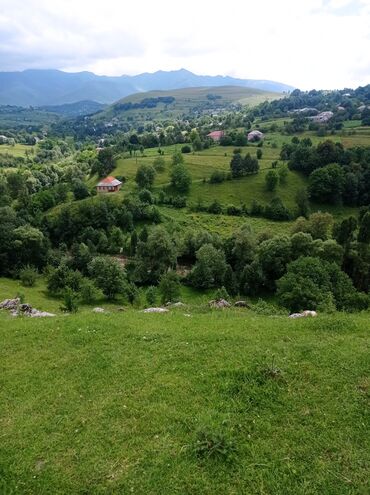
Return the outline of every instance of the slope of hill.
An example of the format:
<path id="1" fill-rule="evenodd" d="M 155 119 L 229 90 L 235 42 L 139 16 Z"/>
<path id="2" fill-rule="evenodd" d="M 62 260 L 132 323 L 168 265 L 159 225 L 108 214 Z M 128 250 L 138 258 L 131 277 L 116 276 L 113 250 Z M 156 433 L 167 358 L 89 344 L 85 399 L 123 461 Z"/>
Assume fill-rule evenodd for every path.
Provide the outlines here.
<path id="1" fill-rule="evenodd" d="M 59 105 L 84 100 L 91 100 L 103 103 L 111 103 L 120 98 L 142 91 L 148 91 L 158 89 L 164 90 L 198 86 L 218 86 L 225 85 L 240 86 L 276 92 L 283 92 L 292 91 L 292 87 L 282 83 L 264 80 L 238 79 L 227 76 L 200 76 L 184 69 L 173 71 L 158 71 L 154 73 L 145 73 L 134 76 L 125 75 L 117 77 L 99 76 L 89 72 L 69 73 L 57 70 L 28 70 L 21 72 L 0 72 L 0 104 L 27 106 Z"/>
<path id="2" fill-rule="evenodd" d="M 49 112 L 55 113 L 64 117 L 77 117 L 82 116 L 89 115 L 102 110 L 105 108 L 105 105 L 94 101 L 88 100 L 83 100 L 72 103 L 68 103 L 60 105 L 51 105 L 40 107 L 40 109 Z"/>
<path id="3" fill-rule="evenodd" d="M 97 314 L 86 308 L 81 314 L 42 319 L 16 318 L 0 313 L 2 380 L 0 395 L 2 406 L 1 493 L 88 493 L 92 494 L 113 493 L 201 493 L 342 494 L 369 493 L 368 463 L 369 443 L 367 412 L 369 387 L 367 346 L 369 315 L 334 315 L 302 320 L 261 316 L 248 310 L 209 311 L 204 307 L 187 306 L 186 311 L 173 309 L 166 315 L 147 314 L 134 310 Z M 31 293 L 44 292 L 38 287 L 27 291 L 27 302 L 33 302 Z M 49 309 L 53 301 L 45 299 L 42 307 Z M 9 297 L 0 284 L 1 297 Z"/>
<path id="4" fill-rule="evenodd" d="M 122 119 L 129 117 L 141 115 L 147 119 L 160 118 L 170 118 L 188 115 L 191 113 L 200 113 L 206 111 L 216 111 L 237 103 L 248 104 L 252 106 L 267 100 L 272 100 L 281 97 L 281 94 L 258 89 L 234 86 L 221 86 L 219 87 L 199 87 L 185 88 L 163 91 L 157 90 L 128 96 L 116 102 L 94 116 L 95 120 L 106 120 L 111 118 Z"/>

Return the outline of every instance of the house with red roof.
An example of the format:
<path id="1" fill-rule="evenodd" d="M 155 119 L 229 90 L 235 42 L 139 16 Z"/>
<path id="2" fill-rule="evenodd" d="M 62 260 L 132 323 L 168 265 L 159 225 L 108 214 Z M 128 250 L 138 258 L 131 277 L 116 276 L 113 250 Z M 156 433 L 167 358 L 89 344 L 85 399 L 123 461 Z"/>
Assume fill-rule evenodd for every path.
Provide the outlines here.
<path id="1" fill-rule="evenodd" d="M 223 136 L 224 138 L 224 131 L 220 130 L 215 130 L 217 131 L 213 131 L 208 134 L 207 137 L 211 138 L 213 141 L 218 142 Z"/>
<path id="2" fill-rule="evenodd" d="M 119 191 L 122 185 L 122 182 L 112 176 L 110 176 L 103 179 L 97 184 L 96 188 L 98 193 L 107 193 L 115 192 Z"/>

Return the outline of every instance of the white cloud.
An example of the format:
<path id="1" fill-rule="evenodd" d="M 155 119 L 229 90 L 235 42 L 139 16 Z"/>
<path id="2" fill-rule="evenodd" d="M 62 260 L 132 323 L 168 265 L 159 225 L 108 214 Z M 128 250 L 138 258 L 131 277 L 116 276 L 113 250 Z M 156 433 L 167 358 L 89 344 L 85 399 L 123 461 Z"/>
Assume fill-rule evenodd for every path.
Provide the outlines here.
<path id="1" fill-rule="evenodd" d="M 302 88 L 333 88 L 370 83 L 370 39 L 369 35 L 370 17 L 369 0 L 267 0 L 257 3 L 251 0 L 229 0 L 226 4 L 208 0 L 192 0 L 182 3 L 165 0 L 133 2 L 114 0 L 44 0 L 0 0 L 0 70 L 19 70 L 30 67 L 55 68 L 70 70 L 91 70 L 98 73 L 111 75 L 130 74 L 161 69 L 168 70 L 183 67 L 200 74 L 228 74 L 240 77 L 278 80 Z"/>

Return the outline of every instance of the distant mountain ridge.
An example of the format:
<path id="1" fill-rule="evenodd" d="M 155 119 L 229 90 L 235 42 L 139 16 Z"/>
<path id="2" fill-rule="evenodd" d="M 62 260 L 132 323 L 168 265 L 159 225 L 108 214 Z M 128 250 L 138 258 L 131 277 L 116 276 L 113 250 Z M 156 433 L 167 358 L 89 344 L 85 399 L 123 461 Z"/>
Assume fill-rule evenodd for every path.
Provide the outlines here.
<path id="1" fill-rule="evenodd" d="M 0 72 L 0 105 L 39 106 L 61 105 L 84 100 L 89 100 L 104 104 L 111 103 L 134 93 L 155 90 L 167 90 L 194 87 L 239 86 L 279 93 L 292 91 L 294 87 L 281 83 L 267 80 L 239 79 L 228 76 L 217 76 L 197 75 L 185 69 L 171 71 L 159 71 L 152 73 L 144 73 L 133 76 L 124 75 L 120 76 L 100 76 L 90 72 L 69 73 L 58 70 L 27 70 L 20 72 Z"/>

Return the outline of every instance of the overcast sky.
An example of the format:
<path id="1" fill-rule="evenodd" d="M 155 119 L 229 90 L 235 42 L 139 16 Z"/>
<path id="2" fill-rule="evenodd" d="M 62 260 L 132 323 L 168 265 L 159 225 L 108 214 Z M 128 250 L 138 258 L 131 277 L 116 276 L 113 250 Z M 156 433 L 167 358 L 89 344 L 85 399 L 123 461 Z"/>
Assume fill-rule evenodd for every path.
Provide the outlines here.
<path id="1" fill-rule="evenodd" d="M 268 79 L 283 82 L 304 89 L 353 87 L 370 83 L 370 0 L 230 0 L 222 2 L 218 0 L 136 0 L 0 0 L 0 71 L 22 70 L 28 68 L 55 68 L 70 71 L 90 70 L 98 74 L 117 75 L 185 68 L 199 74 L 219 74 L 245 78 Z"/>

